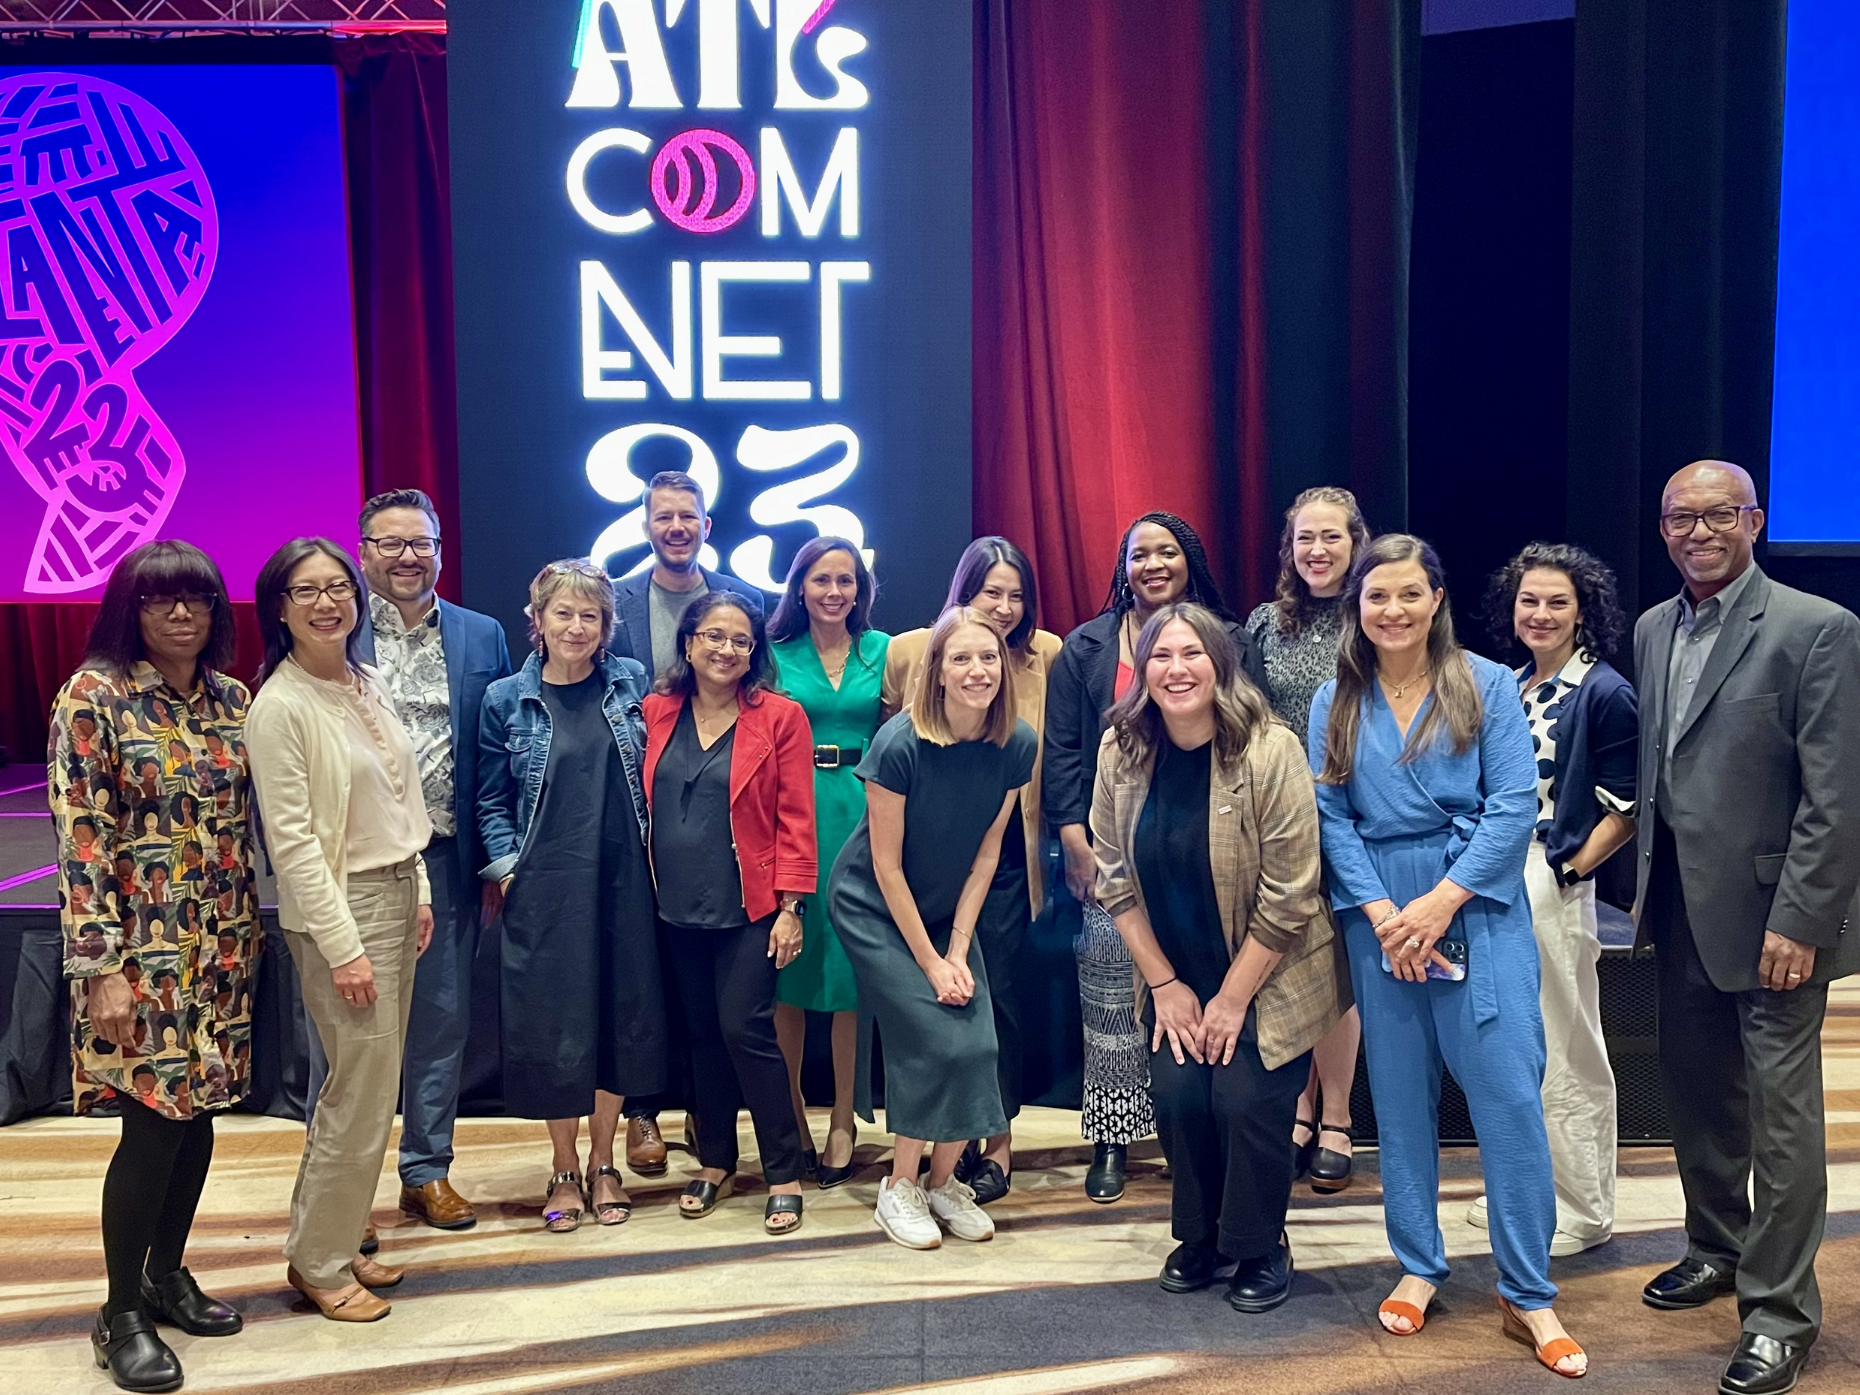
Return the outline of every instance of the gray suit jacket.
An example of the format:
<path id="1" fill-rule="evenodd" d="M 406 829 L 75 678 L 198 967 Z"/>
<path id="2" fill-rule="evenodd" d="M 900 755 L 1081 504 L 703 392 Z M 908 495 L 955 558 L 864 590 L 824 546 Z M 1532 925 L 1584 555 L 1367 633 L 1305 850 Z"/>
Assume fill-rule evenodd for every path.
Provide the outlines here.
<path id="1" fill-rule="evenodd" d="M 1847 933 L 1860 881 L 1860 619 L 1831 602 L 1776 583 L 1759 570 L 1730 609 L 1675 740 L 1670 779 L 1671 807 L 1660 810 L 1674 833 L 1686 910 L 1701 959 L 1715 987 L 1726 992 L 1755 990 L 1764 930 L 1817 947 L 1814 981 L 1823 982 L 1860 970 L 1860 931 Z M 1640 701 L 1637 946 L 1649 939 L 1644 912 L 1655 837 L 1654 809 L 1667 709 L 1667 679 L 1678 612 L 1677 596 L 1643 614 L 1635 630 L 1635 655 Z"/>
<path id="2" fill-rule="evenodd" d="M 609 648 L 616 655 L 637 660 L 653 676 L 653 658 L 650 625 L 649 598 L 651 573 L 648 569 L 614 581 L 616 609 L 616 634 Z M 766 596 L 758 589 L 726 574 L 699 568 L 710 591 L 726 590 L 747 597 L 759 614 L 765 610 Z"/>

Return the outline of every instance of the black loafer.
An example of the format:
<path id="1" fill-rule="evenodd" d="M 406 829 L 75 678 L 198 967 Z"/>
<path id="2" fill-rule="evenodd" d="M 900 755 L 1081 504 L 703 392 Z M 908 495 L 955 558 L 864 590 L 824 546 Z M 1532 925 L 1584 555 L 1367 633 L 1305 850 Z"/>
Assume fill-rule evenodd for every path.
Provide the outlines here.
<path id="1" fill-rule="evenodd" d="M 144 1275 L 141 1282 L 140 1293 L 142 1308 L 152 1321 L 169 1324 L 193 1336 L 206 1337 L 230 1336 L 242 1330 L 243 1322 L 241 1314 L 229 1305 L 205 1294 L 186 1268 L 182 1266 L 156 1283 Z"/>
<path id="2" fill-rule="evenodd" d="M 1088 1198 L 1097 1203 L 1110 1203 L 1119 1200 L 1125 1191 L 1127 1154 L 1126 1145 L 1100 1143 L 1094 1145 L 1093 1161 L 1085 1177 L 1084 1186 Z"/>
<path id="3" fill-rule="evenodd" d="M 177 1356 L 157 1334 L 147 1314 L 132 1310 L 107 1319 L 100 1309 L 91 1339 L 96 1366 L 108 1369 L 116 1385 L 125 1390 L 137 1392 L 167 1392 L 180 1388 L 183 1382 L 183 1372 Z"/>
<path id="4" fill-rule="evenodd" d="M 986 1206 L 1005 1197 L 1011 1188 L 1011 1177 L 992 1159 L 983 1158 L 966 1181 L 974 1193 L 977 1205 Z"/>
<path id="5" fill-rule="evenodd" d="M 1193 1241 L 1180 1243 L 1166 1260 L 1159 1278 L 1159 1286 L 1166 1292 L 1180 1294 L 1198 1291 L 1207 1287 L 1213 1282 L 1216 1270 L 1224 1262 L 1213 1245 Z"/>
<path id="6" fill-rule="evenodd" d="M 1247 1313 L 1263 1313 L 1284 1304 L 1291 1291 L 1294 1266 L 1288 1242 L 1283 1238 L 1279 1245 L 1267 1255 L 1242 1261 L 1237 1265 L 1227 1293 L 1227 1301 L 1236 1311 Z"/>
<path id="7" fill-rule="evenodd" d="M 1810 1350 L 1808 1346 L 1794 1346 L 1762 1334 L 1744 1332 L 1721 1378 L 1719 1389 L 1726 1395 L 1781 1395 L 1794 1389 Z"/>
<path id="8" fill-rule="evenodd" d="M 1664 1310 L 1679 1310 L 1700 1307 L 1717 1297 L 1735 1293 L 1735 1272 L 1718 1269 L 1702 1261 L 1687 1258 L 1658 1275 L 1644 1287 L 1642 1297 L 1645 1305 Z"/>

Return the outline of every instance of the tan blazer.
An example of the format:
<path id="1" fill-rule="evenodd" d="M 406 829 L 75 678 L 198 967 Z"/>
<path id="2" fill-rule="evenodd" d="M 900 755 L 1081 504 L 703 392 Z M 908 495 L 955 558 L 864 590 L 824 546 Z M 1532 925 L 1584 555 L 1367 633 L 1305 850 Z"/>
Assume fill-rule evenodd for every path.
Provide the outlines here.
<path id="1" fill-rule="evenodd" d="M 1276 719 L 1251 742 L 1237 770 L 1224 771 L 1216 764 L 1210 781 L 1209 856 L 1231 963 L 1249 935 L 1284 955 L 1257 994 L 1258 1043 L 1264 1066 L 1274 1070 L 1312 1047 L 1344 1013 L 1351 1001 L 1347 980 L 1339 972 L 1334 928 L 1320 888 L 1319 826 L 1312 778 L 1298 737 Z M 1151 770 L 1130 760 L 1117 745 L 1114 729 L 1107 729 L 1100 746 L 1091 822 L 1097 866 L 1096 894 L 1104 910 L 1114 917 L 1134 908 L 1146 910 L 1131 847 L 1149 791 Z M 1149 992 L 1140 972 L 1135 983 L 1139 1017 Z"/>
<path id="2" fill-rule="evenodd" d="M 906 708 L 913 699 L 921 679 L 931 631 L 923 627 L 893 637 L 889 642 L 881 696 L 882 713 L 885 720 Z M 1014 675 L 1017 715 L 1028 723 L 1043 746 L 1048 675 L 1063 643 L 1058 636 L 1036 628 L 1026 658 Z M 1028 878 L 1032 915 L 1037 918 L 1044 902 L 1041 851 L 1041 758 L 1037 754 L 1031 779 L 1022 794 L 1022 820 L 1026 836 Z"/>

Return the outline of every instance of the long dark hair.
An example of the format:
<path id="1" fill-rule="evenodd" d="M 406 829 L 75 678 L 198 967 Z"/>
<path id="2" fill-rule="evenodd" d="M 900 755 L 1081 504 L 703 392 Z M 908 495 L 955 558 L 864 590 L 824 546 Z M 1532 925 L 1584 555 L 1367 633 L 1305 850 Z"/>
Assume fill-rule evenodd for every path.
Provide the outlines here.
<path id="1" fill-rule="evenodd" d="M 142 544 L 122 557 L 113 569 L 89 634 L 84 665 L 121 676 L 147 656 L 139 619 L 143 599 L 191 591 L 212 597 L 212 615 L 208 639 L 197 660 L 202 669 L 224 671 L 232 665 L 236 650 L 236 633 L 231 604 L 222 575 L 210 557 L 192 544 L 173 539 Z"/>
<path id="2" fill-rule="evenodd" d="M 722 607 L 736 608 L 750 625 L 753 644 L 746 673 L 739 683 L 738 698 L 745 705 L 755 705 L 764 691 L 776 691 L 775 668 L 762 615 L 743 596 L 728 590 L 713 590 L 700 597 L 686 608 L 677 628 L 672 662 L 655 684 L 655 692 L 687 699 L 696 689 L 695 673 L 687 657 L 687 648 L 700 626 L 711 613 Z"/>
<path id="3" fill-rule="evenodd" d="M 1195 632 L 1214 667 L 1216 678 L 1214 755 L 1223 774 L 1235 770 L 1253 737 L 1272 722 L 1272 712 L 1263 694 L 1243 675 L 1236 646 L 1224 622 L 1206 608 L 1191 602 L 1174 602 L 1159 608 L 1144 625 L 1134 645 L 1133 663 L 1137 679 L 1106 715 L 1107 724 L 1116 734 L 1116 743 L 1125 756 L 1147 768 L 1153 767 L 1155 756 L 1168 739 L 1163 715 L 1148 695 L 1147 668 L 1162 630 L 1173 621 L 1182 621 Z"/>
<path id="4" fill-rule="evenodd" d="M 1135 607 L 1135 596 L 1127 574 L 1127 557 L 1131 536 L 1138 527 L 1146 523 L 1156 524 L 1170 533 L 1181 548 L 1188 566 L 1188 586 L 1179 600 L 1201 605 L 1224 621 L 1232 622 L 1235 618 L 1227 607 L 1209 566 L 1203 546 L 1194 529 L 1184 519 L 1164 511 L 1150 511 L 1133 520 L 1122 536 L 1110 589 L 1103 611 L 1122 616 Z"/>
<path id="5" fill-rule="evenodd" d="M 1346 515 L 1346 529 L 1351 539 L 1351 562 L 1369 546 L 1371 535 L 1354 494 L 1348 489 L 1328 485 L 1314 487 L 1299 493 L 1285 513 L 1279 551 L 1279 571 L 1273 605 L 1277 613 L 1277 626 L 1281 637 L 1295 639 L 1316 612 L 1316 599 L 1297 570 L 1295 560 L 1295 533 L 1297 515 L 1312 504 L 1328 504 L 1341 510 Z"/>
<path id="6" fill-rule="evenodd" d="M 845 538 L 824 535 L 808 540 L 797 552 L 787 574 L 784 592 L 767 624 L 768 639 L 773 642 L 784 642 L 809 631 L 810 622 L 804 599 L 804 586 L 807 577 L 823 556 L 836 551 L 844 551 L 851 557 L 856 583 L 856 597 L 846 619 L 846 628 L 857 650 L 857 638 L 871 626 L 871 609 L 876 600 L 877 584 L 858 547 Z"/>
<path id="7" fill-rule="evenodd" d="M 1569 578 L 1582 614 L 1576 633 L 1576 649 L 1592 660 L 1610 657 L 1617 649 L 1626 631 L 1626 618 L 1619 599 L 1615 575 L 1606 563 L 1587 551 L 1574 545 L 1531 542 L 1490 578 L 1485 598 L 1485 618 L 1490 633 L 1505 653 L 1522 646 L 1515 633 L 1514 616 L 1516 599 L 1526 572 L 1535 569 L 1558 571 Z"/>
<path id="8" fill-rule="evenodd" d="M 1015 568 L 1020 577 L 1023 596 L 1023 616 L 1005 638 L 1005 643 L 1016 655 L 1025 656 L 1038 623 L 1038 593 L 1032 566 L 1023 551 L 1005 537 L 990 535 L 974 539 L 964 550 L 955 565 L 944 609 L 970 606 L 985 584 L 987 575 L 996 565 L 1005 564 Z"/>
<path id="9" fill-rule="evenodd" d="M 1426 641 L 1434 699 L 1412 726 L 1397 763 L 1408 764 L 1445 733 L 1455 754 L 1465 753 L 1477 740 L 1483 717 L 1483 704 L 1465 652 L 1456 641 L 1449 599 L 1445 595 L 1444 572 L 1434 548 L 1420 538 L 1405 534 L 1386 534 L 1374 540 L 1354 561 L 1341 597 L 1341 628 L 1336 685 L 1327 723 L 1325 761 L 1317 782 L 1342 785 L 1351 779 L 1358 734 L 1377 669 L 1377 651 L 1361 627 L 1361 596 L 1368 574 L 1380 566 L 1415 561 L 1423 568 L 1429 588 L 1443 593 Z"/>
<path id="10" fill-rule="evenodd" d="M 345 648 L 348 667 L 359 674 L 362 662 L 360 648 L 362 623 L 367 618 L 369 593 L 364 579 L 352 557 L 334 542 L 320 537 L 295 538 L 278 549 L 259 572 L 254 588 L 258 623 L 264 646 L 264 656 L 257 680 L 261 684 L 268 680 L 292 649 L 293 640 L 282 613 L 292 572 L 306 559 L 320 553 L 338 562 L 355 588 L 356 624 L 347 637 Z"/>

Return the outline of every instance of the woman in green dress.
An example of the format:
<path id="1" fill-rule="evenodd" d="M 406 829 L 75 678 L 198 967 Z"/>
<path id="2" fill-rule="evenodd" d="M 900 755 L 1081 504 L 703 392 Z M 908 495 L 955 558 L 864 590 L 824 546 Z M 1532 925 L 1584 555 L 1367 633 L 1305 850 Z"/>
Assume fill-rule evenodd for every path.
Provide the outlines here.
<path id="1" fill-rule="evenodd" d="M 768 630 L 782 689 L 805 709 L 815 740 L 816 824 L 820 867 L 830 868 L 865 811 L 863 788 L 854 774 L 877 729 L 889 636 L 869 627 L 876 585 L 856 545 L 842 538 L 822 535 L 798 550 Z M 824 895 L 806 902 L 802 951 L 777 977 L 776 1034 L 789 1071 L 793 1105 L 810 1167 L 817 1167 L 817 1184 L 824 1189 L 844 1184 L 853 1173 L 857 997 L 852 968 L 830 922 Z M 800 1086 L 808 1011 L 831 1013 L 835 1095 L 826 1148 L 816 1155 Z"/>

